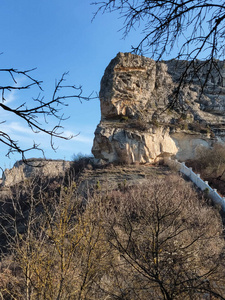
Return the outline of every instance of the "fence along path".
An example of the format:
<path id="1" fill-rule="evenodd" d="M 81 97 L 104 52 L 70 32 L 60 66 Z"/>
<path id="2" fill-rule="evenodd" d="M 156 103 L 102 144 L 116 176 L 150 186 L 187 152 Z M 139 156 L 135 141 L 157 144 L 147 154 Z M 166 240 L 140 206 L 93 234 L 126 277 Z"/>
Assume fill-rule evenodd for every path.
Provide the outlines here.
<path id="1" fill-rule="evenodd" d="M 206 191 L 208 195 L 214 202 L 215 203 L 221 205 L 222 210 L 225 212 L 225 197 L 222 197 L 218 194 L 216 189 L 211 188 L 208 184 L 208 182 L 201 179 L 199 174 L 194 173 L 192 169 L 187 167 L 184 162 L 181 163 L 176 160 L 170 160 L 170 159 L 165 163 L 167 163 L 169 167 L 174 167 L 183 174 L 187 176 L 195 185 L 203 191 Z"/>

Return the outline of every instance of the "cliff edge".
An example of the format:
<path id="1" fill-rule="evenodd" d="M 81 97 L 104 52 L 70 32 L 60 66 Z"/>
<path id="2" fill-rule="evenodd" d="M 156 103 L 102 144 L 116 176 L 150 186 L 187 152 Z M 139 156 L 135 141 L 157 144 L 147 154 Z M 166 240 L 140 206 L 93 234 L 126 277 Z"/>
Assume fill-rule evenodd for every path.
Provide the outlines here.
<path id="1" fill-rule="evenodd" d="M 216 63 L 220 69 L 220 75 L 212 70 L 212 75 L 208 81 L 203 93 L 201 93 L 201 84 L 207 77 L 207 63 L 197 78 L 193 77 L 192 83 L 181 89 L 178 100 L 182 104 L 183 112 L 177 108 L 168 109 L 173 93 L 179 82 L 180 77 L 186 66 L 186 61 L 172 61 L 156 62 L 149 58 L 128 53 L 119 53 L 108 65 L 101 81 L 100 97 L 101 111 L 101 120 L 96 130 L 92 151 L 94 156 L 107 162 L 144 163 L 153 163 L 163 158 L 172 156 L 184 160 L 194 157 L 197 146 L 203 145 L 209 147 L 216 142 L 225 142 L 225 91 L 223 75 L 225 70 L 223 61 Z"/>

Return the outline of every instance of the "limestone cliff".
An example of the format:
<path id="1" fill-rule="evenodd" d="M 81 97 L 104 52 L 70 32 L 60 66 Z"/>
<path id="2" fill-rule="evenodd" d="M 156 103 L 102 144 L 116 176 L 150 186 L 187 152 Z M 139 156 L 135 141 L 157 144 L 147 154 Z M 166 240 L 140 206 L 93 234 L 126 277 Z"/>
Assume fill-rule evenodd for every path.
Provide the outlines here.
<path id="1" fill-rule="evenodd" d="M 64 175 L 66 170 L 68 170 L 71 165 L 71 162 L 62 160 L 53 160 L 33 159 L 29 159 L 26 164 L 22 161 L 20 161 L 16 162 L 12 169 L 6 169 L 3 174 L 1 184 L 6 187 L 8 187 L 21 182 L 29 178 L 34 178 L 37 176 L 49 177 L 51 178 Z"/>
<path id="2" fill-rule="evenodd" d="M 101 121 L 96 130 L 92 151 L 95 157 L 110 162 L 154 162 L 166 156 L 175 156 L 181 160 L 192 158 L 198 145 L 210 146 L 216 141 L 225 142 L 225 92 L 223 75 L 225 70 L 222 62 L 218 62 L 220 73 L 212 71 L 212 75 L 208 81 L 203 94 L 201 94 L 201 84 L 207 76 L 207 65 L 202 69 L 199 77 L 194 77 L 192 83 L 184 87 L 180 92 L 179 99 L 186 112 L 182 113 L 176 109 L 172 110 L 167 109 L 174 90 L 177 86 L 181 75 L 186 65 L 185 61 L 178 61 L 156 62 L 149 58 L 128 53 L 120 53 L 112 60 L 106 69 L 101 82 L 100 96 L 101 112 Z"/>
<path id="3" fill-rule="evenodd" d="M 176 143 L 170 138 L 168 129 L 162 127 L 149 129 L 144 131 L 138 129 L 121 126 L 121 127 L 116 124 L 110 123 L 103 121 L 98 126 L 95 132 L 95 137 L 92 152 L 96 158 L 100 158 L 109 162 L 120 162 L 127 163 L 138 162 L 142 163 L 153 162 L 157 156 L 157 158 L 174 155 L 177 151 Z"/>

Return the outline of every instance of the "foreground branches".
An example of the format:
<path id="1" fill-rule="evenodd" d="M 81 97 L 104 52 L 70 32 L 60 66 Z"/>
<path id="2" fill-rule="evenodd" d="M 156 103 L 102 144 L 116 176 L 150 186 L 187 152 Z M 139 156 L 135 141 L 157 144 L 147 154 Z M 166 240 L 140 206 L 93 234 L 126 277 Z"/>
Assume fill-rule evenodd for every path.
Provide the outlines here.
<path id="1" fill-rule="evenodd" d="M 189 60 L 196 59 L 203 55 L 209 58 L 217 58 L 223 55 L 225 48 L 224 38 L 225 12 L 225 1 L 219 1 L 206 0 L 184 1 L 177 0 L 169 1 L 165 0 L 161 1 L 146 1 L 140 0 L 136 1 L 130 0 L 110 0 L 103 2 L 95 2 L 94 4 L 98 6 L 98 12 L 109 12 L 118 11 L 124 19 L 124 36 L 126 37 L 130 31 L 139 27 L 141 28 L 143 37 L 137 46 L 132 49 L 140 54 L 144 51 L 149 53 L 159 59 L 165 54 L 169 52 L 176 46 L 175 44 L 180 38 L 178 57 Z"/>
<path id="2" fill-rule="evenodd" d="M 210 77 L 215 75 L 215 70 L 219 78 L 223 76 L 217 64 L 218 59 L 224 60 L 225 46 L 225 2 L 221 0 L 217 1 L 209 0 L 200 0 L 188 1 L 174 0 L 170 1 L 164 0 L 160 1 L 150 0 L 109 0 L 105 1 L 99 1 L 92 3 L 98 7 L 96 14 L 109 12 L 111 13 L 118 11 L 124 21 L 122 30 L 125 39 L 131 31 L 140 30 L 140 40 L 138 44 L 132 47 L 133 52 L 140 55 L 147 54 L 155 60 L 165 59 L 168 54 L 173 53 L 173 58 L 181 60 L 186 60 L 185 66 L 171 106 L 175 106 L 175 104 L 179 104 L 179 93 L 186 83 L 190 84 L 194 79 L 198 78 L 203 90 Z M 203 71 L 206 78 L 202 83 L 201 76 Z"/>
<path id="3" fill-rule="evenodd" d="M 56 82 L 54 90 L 51 98 L 46 100 L 40 93 L 43 92 L 42 87 L 42 81 L 36 80 L 31 74 L 34 69 L 23 71 L 11 68 L 12 69 L 0 69 L 0 74 L 5 75 L 10 75 L 12 82 L 12 84 L 0 86 L 1 97 L 0 108 L 4 111 L 11 114 L 11 118 L 17 118 L 24 121 L 29 128 L 35 133 L 43 132 L 50 137 L 51 148 L 55 149 L 54 145 L 53 138 L 59 138 L 67 140 L 72 138 L 74 136 L 65 136 L 63 133 L 63 129 L 61 122 L 66 119 L 62 111 L 62 108 L 68 105 L 68 100 L 77 99 L 80 101 L 85 100 L 89 100 L 92 98 L 83 96 L 81 86 L 77 87 L 74 85 L 66 85 L 65 82 L 66 72 L 61 76 L 60 80 Z M 0 142 L 6 145 L 8 148 L 7 156 L 14 152 L 19 152 L 24 160 L 26 152 L 33 150 L 39 150 L 44 154 L 43 150 L 34 142 L 32 146 L 28 148 L 25 148 L 21 145 L 23 141 L 16 141 L 11 135 L 4 131 L 0 130 Z M 39 89 L 39 96 L 28 102 L 21 102 L 18 106 L 14 106 L 8 99 L 11 92 L 16 91 L 28 90 L 33 87 L 37 87 Z M 50 117 L 54 125 L 49 128 L 48 124 Z M 6 122 L 8 120 L 2 119 L 1 124 Z M 18 82 L 27 82 L 28 83 L 23 85 Z"/>

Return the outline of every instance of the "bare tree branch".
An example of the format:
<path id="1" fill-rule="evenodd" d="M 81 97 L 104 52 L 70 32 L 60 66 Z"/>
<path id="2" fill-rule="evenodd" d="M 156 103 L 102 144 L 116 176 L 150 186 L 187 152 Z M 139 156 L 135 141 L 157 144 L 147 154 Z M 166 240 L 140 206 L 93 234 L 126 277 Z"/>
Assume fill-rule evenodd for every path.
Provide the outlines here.
<path id="1" fill-rule="evenodd" d="M 26 90 L 36 86 L 42 94 L 43 91 L 42 86 L 42 82 L 34 78 L 34 77 L 29 74 L 36 69 L 32 69 L 23 71 L 11 68 L 8 69 L 0 69 L 1 73 L 10 75 L 13 84 L 5 85 L 0 86 L 1 96 L 0 108 L 10 113 L 16 117 L 25 121 L 28 127 L 35 133 L 41 132 L 50 136 L 50 142 L 52 149 L 56 149 L 54 146 L 53 138 L 60 138 L 66 140 L 73 138 L 75 136 L 65 136 L 63 133 L 63 127 L 61 123 L 68 118 L 64 116 L 62 111 L 63 107 L 68 106 L 68 100 L 78 99 L 81 103 L 83 100 L 87 101 L 94 98 L 92 95 L 87 96 L 83 96 L 83 91 L 81 86 L 69 85 L 63 84 L 65 83 L 65 79 L 68 73 L 64 73 L 58 82 L 57 80 L 55 86 L 51 99 L 45 100 L 41 93 L 37 98 L 33 98 L 31 102 L 25 102 L 14 108 L 11 103 L 7 103 L 7 99 L 6 92 Z M 6 155 L 7 157 L 12 153 L 17 152 L 21 154 L 23 160 L 25 160 L 25 153 L 32 150 L 39 150 L 44 155 L 43 150 L 34 141 L 33 146 L 27 148 L 21 147 L 22 141 L 16 141 L 7 133 L 3 131 L 0 131 L 0 142 L 6 145 L 9 149 Z M 58 122 L 50 129 L 47 128 L 48 120 L 49 117 L 53 117 Z M 23 85 L 19 84 L 16 78 L 18 76 L 22 77 L 22 79 L 26 79 L 28 83 Z M 7 121 L 2 119 L 1 124 Z"/>
<path id="2" fill-rule="evenodd" d="M 171 107 L 180 105 L 179 100 L 179 94 L 185 84 L 189 84 L 194 78 L 198 77 L 202 70 L 205 66 L 205 62 L 209 64 L 208 75 L 203 83 L 200 79 L 199 82 L 203 91 L 208 79 L 212 73 L 212 69 L 216 70 L 221 77 L 220 72 L 216 65 L 218 59 L 224 59 L 225 49 L 225 1 L 220 0 L 216 1 L 210 0 L 170 0 L 172 1 L 164 0 L 159 1 L 153 0 L 109 0 L 105 1 L 98 1 L 91 4 L 98 6 L 94 18 L 100 13 L 112 13 L 117 11 L 124 20 L 122 28 L 124 38 L 126 38 L 131 31 L 138 29 L 140 33 L 140 41 L 136 46 L 132 46 L 132 52 L 142 55 L 147 54 L 155 60 L 165 59 L 167 55 L 174 51 L 174 58 L 187 61 L 186 67 L 183 71 L 178 87 L 171 102 Z M 198 63 L 196 67 L 196 60 Z"/>

